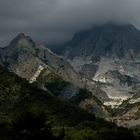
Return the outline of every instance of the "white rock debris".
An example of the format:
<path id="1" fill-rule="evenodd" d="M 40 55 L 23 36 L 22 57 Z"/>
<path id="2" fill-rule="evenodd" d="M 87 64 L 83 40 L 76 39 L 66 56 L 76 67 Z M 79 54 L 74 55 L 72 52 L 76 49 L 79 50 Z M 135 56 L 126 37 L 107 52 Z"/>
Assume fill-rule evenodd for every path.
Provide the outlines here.
<path id="1" fill-rule="evenodd" d="M 140 102 L 140 98 L 136 98 L 138 99 L 132 99 L 128 102 L 131 104 L 139 103 Z"/>
<path id="2" fill-rule="evenodd" d="M 120 104 L 121 105 L 122 104 L 122 100 L 121 99 L 119 100 L 115 100 L 104 102 L 105 107 L 106 106 L 110 106 L 112 108 L 118 108 Z"/>
<path id="3" fill-rule="evenodd" d="M 106 92 L 110 100 L 109 101 L 105 101 L 104 104 L 104 105 L 109 106 L 111 106 L 111 108 L 118 108 L 120 104 L 121 106 L 122 102 L 128 99 L 132 98 L 133 95 L 127 93 L 127 91 L 117 89 L 111 86 L 108 86 L 101 89 Z"/>
<path id="4" fill-rule="evenodd" d="M 43 70 L 44 68 L 44 67 L 40 65 L 37 70 L 31 78 L 29 82 L 31 83 L 35 82 L 37 78 Z"/>
<path id="5" fill-rule="evenodd" d="M 85 64 L 91 64 L 92 63 L 91 56 L 85 58 L 81 57 L 76 57 L 72 60 L 68 60 L 69 62 L 77 72 L 79 72 Z"/>

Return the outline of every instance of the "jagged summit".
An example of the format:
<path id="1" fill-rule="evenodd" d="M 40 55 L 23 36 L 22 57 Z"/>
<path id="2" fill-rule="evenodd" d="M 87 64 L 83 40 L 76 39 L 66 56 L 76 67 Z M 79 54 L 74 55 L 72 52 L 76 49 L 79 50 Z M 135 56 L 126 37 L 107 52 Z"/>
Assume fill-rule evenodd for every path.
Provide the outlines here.
<path id="1" fill-rule="evenodd" d="M 23 33 L 19 33 L 10 43 L 10 45 L 13 45 L 11 46 L 16 45 L 20 42 L 18 41 L 25 40 L 30 43 L 33 44 L 34 44 L 34 42 L 31 38 L 30 36 L 27 36 Z"/>
<path id="2" fill-rule="evenodd" d="M 138 56 L 139 55 L 140 47 L 140 31 L 136 29 L 133 25 L 129 24 L 123 25 L 121 25 L 109 23 L 107 24 L 102 25 L 98 26 L 94 26 L 93 28 L 87 30 L 83 30 L 76 33 L 75 34 L 72 40 L 66 43 L 63 48 L 64 48 L 62 52 L 63 55 L 70 58 L 70 59 L 76 56 L 92 56 L 96 57 L 105 56 L 116 55 L 120 58 L 121 57 L 125 57 L 129 52 L 133 52 L 134 54 Z"/>
<path id="3" fill-rule="evenodd" d="M 107 32 L 115 32 L 113 33 L 118 32 L 129 31 L 133 31 L 132 30 L 136 32 L 138 31 L 135 26 L 134 26 L 131 24 L 117 24 L 111 22 L 107 23 L 106 24 L 93 26 L 91 29 L 83 30 L 76 32 L 73 37 L 72 41 L 76 39 L 77 38 L 79 38 L 79 41 L 81 36 L 82 38 L 83 39 L 88 37 L 92 34 L 96 34 L 96 32 L 100 33 Z"/>
<path id="4" fill-rule="evenodd" d="M 76 85 L 78 82 L 78 86 L 81 85 L 80 77 L 74 70 L 69 63 L 62 58 L 54 54 L 47 48 L 45 46 L 36 44 L 30 37 L 22 33 L 21 33 L 15 37 L 7 47 L 0 49 L 0 59 L 2 64 L 6 66 L 6 68 L 7 68 L 14 72 L 18 75 L 22 77 L 28 79 L 26 80 L 37 79 L 34 77 L 37 77 L 40 72 L 46 68 L 46 67 L 57 73 L 61 76 L 67 81 L 71 81 L 72 79 L 73 84 L 75 81 Z"/>
<path id="5" fill-rule="evenodd" d="M 98 86 L 108 95 L 109 100 L 103 99 L 105 105 L 114 107 L 118 107 L 124 100 L 126 100 L 134 95 L 129 94 L 133 91 L 133 86 L 137 86 L 140 81 L 140 31 L 131 24 L 122 24 L 109 23 L 101 25 L 95 26 L 90 29 L 83 30 L 75 33 L 75 34 L 71 40 L 62 46 L 63 49 L 61 54 L 68 60 L 77 72 L 81 74 L 84 79 L 88 79 L 90 82 L 88 83 L 91 88 L 98 82 L 102 84 Z"/>

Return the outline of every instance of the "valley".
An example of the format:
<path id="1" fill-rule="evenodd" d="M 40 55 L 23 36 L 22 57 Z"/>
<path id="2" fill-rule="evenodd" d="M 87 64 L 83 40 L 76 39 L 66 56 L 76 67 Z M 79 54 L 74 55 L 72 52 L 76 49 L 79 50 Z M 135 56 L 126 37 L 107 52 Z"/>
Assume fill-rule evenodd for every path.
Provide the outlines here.
<path id="1" fill-rule="evenodd" d="M 120 110 L 124 102 L 126 102 L 132 106 L 137 106 L 140 102 L 139 97 L 140 95 L 138 91 L 135 91 L 135 89 L 139 88 L 140 78 L 140 59 L 139 55 L 140 50 L 139 45 L 140 47 L 140 31 L 136 29 L 133 25 L 127 24 L 129 25 L 117 25 L 110 23 L 109 24 L 105 24 L 101 26 L 96 26 L 90 29 L 77 32 L 72 39 L 72 40 L 64 44 L 62 48 L 63 48 L 61 52 L 58 52 L 59 54 L 64 56 L 77 72 L 81 74 L 81 76 L 88 86 L 87 87 L 92 93 L 100 99 L 105 106 L 110 107 L 114 110 Z M 100 96 L 91 88 L 97 87 L 105 93 Z M 122 113 L 121 115 L 115 113 L 115 117 L 119 117 L 113 119 L 118 121 L 125 118 Z M 131 119 L 132 121 L 136 121 L 135 125 L 139 125 L 138 117 L 137 119 Z M 126 118 L 132 118 L 130 114 L 130 116 L 126 116 Z M 128 109 L 124 108 L 124 113 Z M 128 122 L 131 126 L 133 123 Z"/>
<path id="2" fill-rule="evenodd" d="M 12 72 L 34 84 L 39 88 L 52 93 L 61 100 L 67 101 L 93 114 L 97 117 L 103 118 L 109 121 L 114 122 L 119 126 L 132 127 L 140 125 L 140 111 L 139 107 L 140 101 L 139 87 L 140 81 L 140 65 L 139 50 L 140 40 L 139 42 L 140 32 L 133 25 L 124 25 L 124 26 L 109 24 L 104 24 L 106 25 L 94 27 L 90 30 L 85 31 L 81 31 L 75 34 L 72 40 L 63 45 L 63 51 L 58 53 L 45 47 L 45 46 L 36 44 L 30 37 L 22 33 L 13 39 L 8 46 L 0 49 L 0 59 L 1 65 L 5 67 Z M 134 48 L 133 44 L 137 44 Z"/>

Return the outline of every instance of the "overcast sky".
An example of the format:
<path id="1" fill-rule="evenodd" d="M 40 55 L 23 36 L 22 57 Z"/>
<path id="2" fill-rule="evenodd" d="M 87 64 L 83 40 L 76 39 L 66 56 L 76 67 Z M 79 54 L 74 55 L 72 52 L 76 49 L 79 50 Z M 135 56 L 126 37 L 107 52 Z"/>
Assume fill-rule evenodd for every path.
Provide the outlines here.
<path id="1" fill-rule="evenodd" d="M 26 34 L 31 36 L 36 42 L 42 43 L 46 43 L 51 44 L 63 42 L 69 40 L 72 36 L 74 32 L 81 29 L 88 28 L 96 24 L 101 24 L 105 23 L 109 21 L 114 21 L 114 22 L 123 24 L 126 23 L 133 23 L 136 27 L 140 29 L 140 0 L 0 0 L 0 46 L 7 45 L 10 41 L 12 39 L 18 34 L 22 32 Z"/>

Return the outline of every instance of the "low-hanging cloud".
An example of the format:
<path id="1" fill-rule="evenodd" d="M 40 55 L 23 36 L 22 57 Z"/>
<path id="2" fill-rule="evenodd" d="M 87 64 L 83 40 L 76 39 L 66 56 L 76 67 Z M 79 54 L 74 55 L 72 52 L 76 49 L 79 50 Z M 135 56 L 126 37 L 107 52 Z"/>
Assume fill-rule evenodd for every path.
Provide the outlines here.
<path id="1" fill-rule="evenodd" d="M 119 24 L 131 23 L 139 28 L 140 26 L 140 0 L 1 0 L 0 3 L 0 46 L 7 45 L 10 40 L 19 33 L 23 32 L 33 37 L 37 42 L 42 43 L 54 44 L 58 43 L 63 42 L 71 38 L 74 32 L 81 29 L 88 28 L 96 24 L 102 24 L 110 21 L 115 22 Z"/>

